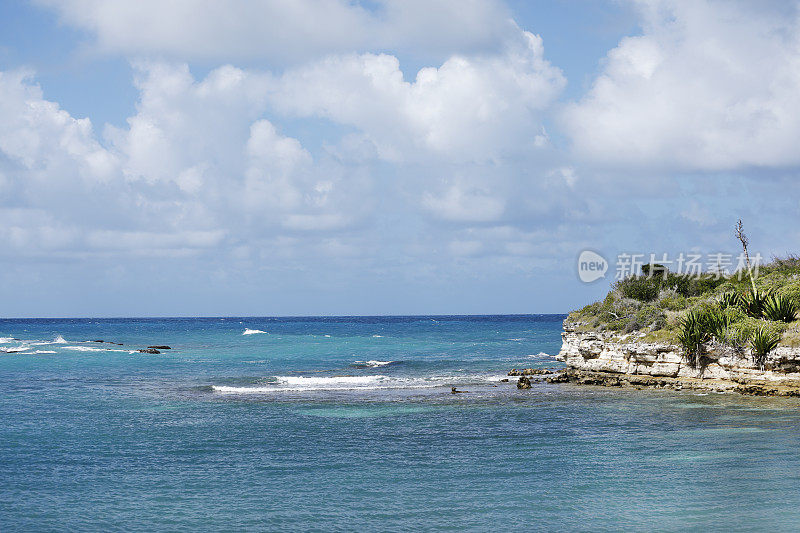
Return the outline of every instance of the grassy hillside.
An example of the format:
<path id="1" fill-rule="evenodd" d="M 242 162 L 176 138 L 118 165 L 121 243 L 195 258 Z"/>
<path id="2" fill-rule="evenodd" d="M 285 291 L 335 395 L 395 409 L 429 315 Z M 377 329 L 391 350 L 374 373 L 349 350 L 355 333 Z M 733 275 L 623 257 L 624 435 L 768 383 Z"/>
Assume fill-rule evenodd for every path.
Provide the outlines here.
<path id="1" fill-rule="evenodd" d="M 716 341 L 740 349 L 759 341 L 757 333 L 777 339 L 780 345 L 800 347 L 800 324 L 797 320 L 797 306 L 800 301 L 800 256 L 789 256 L 760 267 L 755 282 L 757 291 L 753 293 L 749 276 L 745 272 L 718 278 L 708 274 L 692 277 L 656 271 L 650 275 L 643 273 L 617 282 L 605 298 L 569 314 L 568 320 L 578 324 L 578 331 L 610 331 L 620 336 L 634 334 L 646 341 L 659 341 L 680 344 L 695 327 L 700 342 Z"/>

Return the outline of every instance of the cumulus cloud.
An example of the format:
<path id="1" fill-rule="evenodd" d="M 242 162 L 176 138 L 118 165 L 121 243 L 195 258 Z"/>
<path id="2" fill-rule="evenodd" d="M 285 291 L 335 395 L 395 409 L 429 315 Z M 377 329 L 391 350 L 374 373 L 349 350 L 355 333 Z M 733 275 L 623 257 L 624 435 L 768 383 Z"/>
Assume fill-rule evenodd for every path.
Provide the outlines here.
<path id="1" fill-rule="evenodd" d="M 129 56 L 154 56 L 185 60 L 210 60 L 223 61 L 263 59 L 281 65 L 331 54 L 380 49 L 389 49 L 422 54 L 429 57 L 496 48 L 512 22 L 507 8 L 498 0 L 380 0 L 376 2 L 353 2 L 346 0 L 231 0 L 224 2 L 209 0 L 139 0 L 135 2 L 98 0 L 36 0 L 40 4 L 56 11 L 64 22 L 87 31 L 94 36 L 99 49 Z"/>
<path id="2" fill-rule="evenodd" d="M 75 119 L 55 103 L 44 99 L 41 90 L 26 72 L 0 72 L 0 168 L 4 225 L 0 238 L 18 253 L 159 249 L 196 250 L 217 248 L 227 239 L 241 241 L 275 233 L 280 228 L 297 231 L 324 231 L 347 227 L 369 210 L 369 187 L 360 168 L 345 168 L 330 156 L 316 159 L 295 139 L 281 134 L 271 122 L 260 116 L 265 106 L 265 76 L 227 66 L 214 70 L 204 80 L 196 81 L 185 65 L 139 63 L 135 82 L 141 94 L 136 113 L 128 119 L 128 128 L 107 128 L 104 142 L 99 139 L 88 119 Z"/>
<path id="3" fill-rule="evenodd" d="M 75 119 L 55 103 L 43 100 L 41 88 L 32 83 L 32 72 L 22 71 L 0 72 L 0 144 L 0 150 L 5 157 L 5 164 L 28 172 L 30 177 L 38 181 L 46 180 L 49 186 L 58 186 L 59 181 L 78 180 L 88 183 L 107 180 L 114 173 L 117 161 L 101 147 L 95 139 L 89 119 Z M 69 173 L 58 172 L 69 167 Z"/>
<path id="4" fill-rule="evenodd" d="M 800 155 L 795 146 L 800 130 L 800 21 L 796 3 L 778 3 L 707 0 L 639 0 L 638 4 L 643 20 L 643 35 L 622 38 L 617 47 L 609 52 L 602 71 L 587 94 L 563 112 L 562 123 L 572 140 L 577 153 L 595 162 L 614 165 L 709 170 L 721 170 L 748 167 L 780 167 L 800 165 Z"/>
<path id="5" fill-rule="evenodd" d="M 277 72 L 223 65 L 196 79 L 186 62 L 134 60 L 134 84 L 139 94 L 135 110 L 124 127 L 107 126 L 100 137 L 87 119 L 77 119 L 44 98 L 41 91 L 25 73 L 4 73 L 0 81 L 0 190 L 9 209 L 1 214 L 5 223 L 0 239 L 18 254 L 26 244 L 45 255 L 147 253 L 163 255 L 219 254 L 253 265 L 272 260 L 305 261 L 303 269 L 319 254 L 383 263 L 425 262 L 434 257 L 494 257 L 537 261 L 569 251 L 586 236 L 585 221 L 599 212 L 576 192 L 584 176 L 550 145 L 544 125 L 566 82 L 560 70 L 545 59 L 542 38 L 514 27 L 495 51 L 459 52 L 405 80 L 398 56 L 374 53 L 332 55 Z M 288 133 L 297 122 L 325 126 L 316 143 Z M 577 224 L 581 229 L 578 236 L 568 230 Z M 411 2 L 394 9 L 413 9 Z"/>
<path id="6" fill-rule="evenodd" d="M 386 54 L 369 54 L 336 56 L 288 71 L 278 80 L 271 95 L 272 104 L 284 113 L 327 118 L 342 124 L 356 127 L 368 142 L 373 144 L 380 158 L 397 162 L 440 156 L 452 161 L 483 161 L 543 147 L 542 114 L 564 88 L 565 80 L 560 70 L 545 60 L 541 38 L 528 32 L 517 31 L 516 37 L 509 39 L 501 53 L 489 55 L 454 55 L 440 66 L 421 69 L 412 83 L 405 80 L 397 58 Z"/>

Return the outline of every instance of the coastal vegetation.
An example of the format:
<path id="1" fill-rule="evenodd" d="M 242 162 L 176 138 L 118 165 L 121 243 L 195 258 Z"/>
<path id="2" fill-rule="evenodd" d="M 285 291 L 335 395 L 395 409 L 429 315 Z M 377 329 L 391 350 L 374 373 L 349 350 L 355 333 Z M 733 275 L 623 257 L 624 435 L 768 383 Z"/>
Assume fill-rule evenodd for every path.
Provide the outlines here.
<path id="1" fill-rule="evenodd" d="M 755 364 L 762 368 L 767 355 L 778 346 L 800 347 L 800 322 L 797 315 L 800 310 L 800 256 L 790 255 L 783 258 L 776 258 L 755 270 L 748 266 L 728 275 L 707 272 L 692 276 L 670 272 L 665 266 L 656 264 L 645 265 L 641 272 L 616 282 L 605 298 L 570 314 L 568 320 L 576 325 L 577 331 L 609 331 L 619 340 L 629 339 L 641 342 L 665 342 L 681 346 L 687 362 L 692 366 L 698 365 L 707 347 L 712 343 L 729 348 L 744 357 L 748 351 Z M 746 253 L 748 243 L 739 224 L 737 234 Z"/>

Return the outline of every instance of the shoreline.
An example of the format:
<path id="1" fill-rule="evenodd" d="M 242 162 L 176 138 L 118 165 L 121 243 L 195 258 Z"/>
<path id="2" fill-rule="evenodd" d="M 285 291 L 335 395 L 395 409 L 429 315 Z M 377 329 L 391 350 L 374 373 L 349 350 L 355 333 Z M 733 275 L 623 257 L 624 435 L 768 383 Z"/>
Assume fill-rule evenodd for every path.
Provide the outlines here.
<path id="1" fill-rule="evenodd" d="M 548 383 L 568 383 L 611 387 L 662 388 L 679 390 L 688 389 L 762 396 L 800 397 L 800 350 L 782 347 L 773 351 L 767 359 L 763 369 L 756 367 L 748 353 L 737 352 L 723 345 L 713 345 L 705 352 L 697 369 L 688 364 L 679 346 L 665 343 L 638 342 L 627 336 L 621 338 L 606 332 L 579 332 L 576 324 L 565 322 L 562 334 L 562 346 L 556 358 L 565 363 L 567 368 L 559 374 L 545 378 Z"/>
<path id="2" fill-rule="evenodd" d="M 583 385 L 609 387 L 632 387 L 640 390 L 644 388 L 683 390 L 699 390 L 718 393 L 736 393 L 744 395 L 757 396 L 800 397 L 800 388 L 791 386 L 762 383 L 738 383 L 732 380 L 684 377 L 675 378 L 669 377 L 658 377 L 645 375 L 590 371 L 568 368 L 562 372 L 545 378 L 546 383 L 569 383 L 577 385 Z"/>

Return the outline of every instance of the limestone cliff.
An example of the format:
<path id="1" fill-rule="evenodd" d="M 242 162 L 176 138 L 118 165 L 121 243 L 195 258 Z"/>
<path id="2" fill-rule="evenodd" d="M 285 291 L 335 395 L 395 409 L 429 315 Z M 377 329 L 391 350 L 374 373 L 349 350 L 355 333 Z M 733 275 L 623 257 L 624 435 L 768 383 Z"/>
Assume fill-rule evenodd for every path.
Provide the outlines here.
<path id="1" fill-rule="evenodd" d="M 762 371 L 752 361 L 752 357 L 747 349 L 738 352 L 730 347 L 718 344 L 710 344 L 697 369 L 689 366 L 678 345 L 639 342 L 640 336 L 636 334 L 625 336 L 614 335 L 608 332 L 578 332 L 575 324 L 565 322 L 562 337 L 562 347 L 557 357 L 573 371 L 566 374 L 573 377 L 591 375 L 592 379 L 586 382 L 593 383 L 604 377 L 611 377 L 614 384 L 618 384 L 618 377 L 635 376 L 660 378 L 656 380 L 634 379 L 635 384 L 669 383 L 696 388 L 736 389 L 742 392 L 795 395 L 800 389 L 800 350 L 780 346 L 770 354 Z"/>

